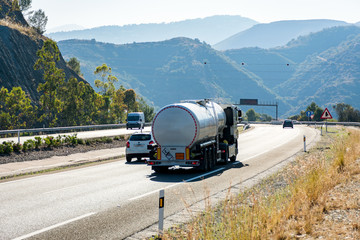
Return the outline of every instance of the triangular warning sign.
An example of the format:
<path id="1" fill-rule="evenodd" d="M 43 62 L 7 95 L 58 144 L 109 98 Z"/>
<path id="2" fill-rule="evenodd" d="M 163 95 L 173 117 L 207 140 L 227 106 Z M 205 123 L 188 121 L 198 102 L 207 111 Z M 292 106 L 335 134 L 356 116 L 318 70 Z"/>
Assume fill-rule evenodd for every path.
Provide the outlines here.
<path id="1" fill-rule="evenodd" d="M 332 117 L 328 109 L 326 107 L 321 117 L 321 119 L 332 119 Z"/>

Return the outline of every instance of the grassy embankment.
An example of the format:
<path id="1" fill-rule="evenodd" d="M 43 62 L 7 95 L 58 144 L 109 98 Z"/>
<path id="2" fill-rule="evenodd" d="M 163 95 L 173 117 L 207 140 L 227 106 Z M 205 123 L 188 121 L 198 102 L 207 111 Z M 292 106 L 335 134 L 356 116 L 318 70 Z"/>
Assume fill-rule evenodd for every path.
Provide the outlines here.
<path id="1" fill-rule="evenodd" d="M 210 203 L 206 204 L 206 211 L 195 217 L 189 223 L 175 227 L 164 233 L 163 239 L 299 239 L 310 239 L 322 237 L 324 239 L 360 239 L 360 129 L 351 129 L 337 128 L 335 133 L 330 133 L 323 137 L 319 144 L 307 153 L 302 155 L 280 172 L 264 180 L 256 186 L 236 196 L 228 196 L 226 200 L 215 207 L 210 207 Z M 331 131 L 336 129 L 331 127 Z"/>

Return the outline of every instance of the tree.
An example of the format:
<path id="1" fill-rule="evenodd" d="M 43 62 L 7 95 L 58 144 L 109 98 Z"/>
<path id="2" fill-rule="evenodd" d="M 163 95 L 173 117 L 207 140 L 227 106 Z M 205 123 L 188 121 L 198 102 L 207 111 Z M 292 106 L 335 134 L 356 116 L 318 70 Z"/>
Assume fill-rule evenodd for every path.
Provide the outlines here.
<path id="1" fill-rule="evenodd" d="M 46 30 L 46 26 L 48 19 L 48 18 L 43 10 L 39 9 L 29 16 L 28 21 L 30 26 L 32 26 L 39 34 L 43 34 Z"/>
<path id="2" fill-rule="evenodd" d="M 82 76 L 82 74 L 80 68 L 80 64 L 79 60 L 75 57 L 73 57 L 68 60 L 70 61 L 67 61 L 67 66 L 70 68 L 76 73 L 81 76 Z"/>
<path id="3" fill-rule="evenodd" d="M 60 52 L 55 42 L 51 40 L 46 40 L 42 48 L 37 53 L 38 58 L 34 66 L 34 70 L 43 70 L 43 77 L 45 81 L 44 83 L 40 83 L 37 90 L 42 93 L 40 100 L 41 110 L 44 112 L 40 119 L 46 121 L 46 125 L 51 126 L 55 126 L 56 124 L 58 115 L 61 110 L 62 103 L 59 97 L 59 91 L 61 91 L 60 87 L 63 86 L 65 79 L 65 74 L 62 69 L 56 68 L 56 62 L 60 60 Z"/>
<path id="4" fill-rule="evenodd" d="M 335 110 L 338 116 L 338 121 L 343 122 L 360 122 L 360 111 L 356 109 L 354 109 L 351 105 L 343 103 L 339 103 L 332 107 L 335 109 Z"/>
<path id="5" fill-rule="evenodd" d="M 32 0 L 19 0 L 19 5 L 20 11 L 24 12 L 29 10 L 31 7 Z"/>
<path id="6" fill-rule="evenodd" d="M 115 116 L 115 122 L 119 123 L 124 121 L 126 116 L 125 112 L 126 106 L 124 103 L 125 93 L 126 89 L 121 85 L 120 87 L 115 93 L 113 97 L 112 108 L 113 112 Z"/>
<path id="7" fill-rule="evenodd" d="M 25 127 L 28 128 L 32 127 L 36 119 L 35 114 L 36 116 L 36 107 L 31 106 L 31 100 L 20 87 L 14 87 L 9 93 L 6 88 L 2 87 L 0 91 L 0 124 L 2 129 L 16 129 Z"/>
<path id="8" fill-rule="evenodd" d="M 256 115 L 255 110 L 251 108 L 252 109 L 249 109 L 246 113 L 248 122 L 249 121 L 256 121 Z"/>
<path id="9" fill-rule="evenodd" d="M 145 118 L 145 122 L 151 122 L 155 116 L 154 107 L 149 106 L 145 101 L 144 99 L 140 97 L 138 101 L 139 103 L 139 108 L 144 114 Z"/>
<path id="10" fill-rule="evenodd" d="M 310 118 L 306 116 L 306 112 L 309 111 L 310 111 L 314 112 L 314 116 L 312 120 L 317 121 L 323 121 L 323 119 L 321 119 L 322 114 L 324 110 L 325 109 L 320 108 L 315 102 L 312 102 L 306 109 L 305 111 L 301 111 L 300 114 L 300 115 L 297 120 L 302 121 L 308 121 L 308 118 Z"/>
<path id="11" fill-rule="evenodd" d="M 129 112 L 134 112 L 138 111 L 138 103 L 136 101 L 136 94 L 134 90 L 133 89 L 129 89 L 125 91 L 124 96 L 124 104 L 126 104 L 128 113 Z"/>
<path id="12" fill-rule="evenodd" d="M 115 90 L 114 82 L 118 82 L 118 81 L 117 77 L 113 76 L 111 73 L 112 69 L 105 64 L 102 65 L 97 67 L 95 71 L 94 72 L 95 75 L 99 75 L 101 79 L 96 79 L 95 82 L 95 86 L 98 88 L 100 88 L 100 92 L 103 96 L 104 95 L 111 97 L 114 94 Z"/>

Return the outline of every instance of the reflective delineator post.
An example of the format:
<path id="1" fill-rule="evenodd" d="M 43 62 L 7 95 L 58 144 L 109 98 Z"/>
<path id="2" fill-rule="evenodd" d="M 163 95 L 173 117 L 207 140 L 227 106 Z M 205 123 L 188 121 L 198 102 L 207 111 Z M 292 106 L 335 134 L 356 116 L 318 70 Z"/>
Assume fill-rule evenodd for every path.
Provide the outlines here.
<path id="1" fill-rule="evenodd" d="M 164 215 L 164 190 L 160 190 L 159 197 L 159 225 L 158 227 L 159 231 L 159 235 L 161 235 L 162 237 L 163 231 Z"/>
<path id="2" fill-rule="evenodd" d="M 18 132 L 18 142 L 20 145 L 20 129 Z"/>
<path id="3" fill-rule="evenodd" d="M 303 138 L 304 140 L 304 152 L 306 152 L 306 138 L 305 134 Z"/>

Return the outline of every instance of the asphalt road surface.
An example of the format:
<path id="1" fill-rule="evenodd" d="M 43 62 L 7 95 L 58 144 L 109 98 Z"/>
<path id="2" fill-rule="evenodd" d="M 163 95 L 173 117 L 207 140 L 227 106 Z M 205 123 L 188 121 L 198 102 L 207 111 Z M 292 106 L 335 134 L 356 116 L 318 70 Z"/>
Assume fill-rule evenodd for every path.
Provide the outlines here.
<path id="1" fill-rule="evenodd" d="M 314 129 L 303 126 L 296 126 L 292 129 L 283 129 L 282 126 L 258 125 L 254 129 L 239 135 L 239 152 L 236 162 L 218 166 L 211 172 L 205 174 L 189 169 L 173 169 L 164 174 L 155 174 L 142 160 L 128 163 L 123 159 L 114 162 L 56 173 L 0 183 L 0 239 L 123 239 L 157 222 L 158 218 L 158 202 L 159 190 L 165 189 L 165 217 L 171 215 L 184 209 L 186 204 L 192 204 L 202 199 L 207 195 L 219 192 L 263 172 L 287 158 L 302 150 L 304 146 L 303 136 L 306 135 L 307 143 L 313 142 L 320 133 Z"/>

